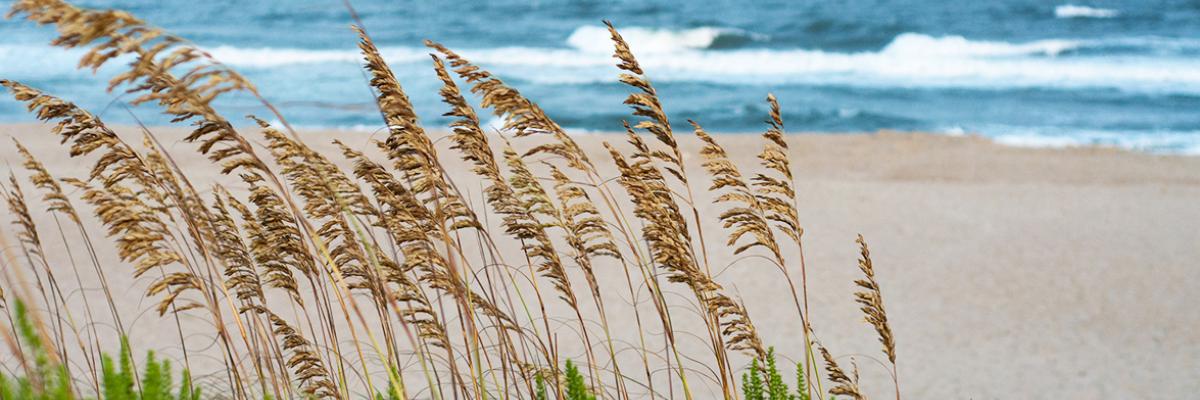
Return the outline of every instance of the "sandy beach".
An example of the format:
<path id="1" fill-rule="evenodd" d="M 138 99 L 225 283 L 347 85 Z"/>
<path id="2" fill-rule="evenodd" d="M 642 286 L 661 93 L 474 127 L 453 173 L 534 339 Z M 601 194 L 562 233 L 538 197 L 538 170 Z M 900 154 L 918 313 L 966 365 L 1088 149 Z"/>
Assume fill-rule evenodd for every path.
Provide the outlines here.
<path id="1" fill-rule="evenodd" d="M 1200 314 L 1193 296 L 1200 288 L 1200 157 L 1154 155 L 1102 148 L 1043 149 L 1007 147 L 976 137 L 882 132 L 869 134 L 794 134 L 789 136 L 804 229 L 813 325 L 822 343 L 839 355 L 855 355 L 868 393 L 879 399 L 889 396 L 892 384 L 874 358 L 881 357 L 874 334 L 852 302 L 853 280 L 857 278 L 855 234 L 867 237 L 896 337 L 900 380 L 907 399 L 1134 398 L 1189 398 L 1200 392 Z M 785 354 L 797 354 L 800 333 L 777 270 L 728 254 L 713 254 L 713 267 L 731 292 L 744 299 L 765 340 Z M 81 176 L 89 164 L 69 159 L 44 125 L 0 125 L 0 136 L 20 139 L 57 175 Z M 153 129 L 194 179 L 216 173 L 174 129 Z M 750 168 L 761 145 L 756 135 L 716 135 L 739 165 Z M 336 137 L 351 146 L 366 147 L 369 132 L 301 132 L 303 139 L 329 156 L 337 154 L 328 141 Z M 148 333 L 155 326 L 170 326 L 148 311 L 135 322 L 145 345 L 173 342 L 171 335 Z M 601 142 L 624 142 L 619 135 L 583 134 L 575 138 L 604 166 L 610 164 Z M 147 310 L 152 304 L 129 277 L 116 273 L 130 289 L 120 298 L 132 309 Z M 694 180 L 707 183 L 696 154 L 698 143 L 688 134 L 680 139 Z M 723 241 L 716 209 L 699 200 L 705 231 Z M 462 167 L 455 181 L 478 196 L 476 180 Z M 13 147 L 5 145 L 0 155 L 11 166 L 20 164 Z M 445 139 L 437 143 L 443 159 L 457 158 Z M 39 224 L 47 229 L 55 222 L 41 212 Z M 123 128 L 118 131 L 133 139 L 137 129 Z M 111 253 L 111 242 L 101 241 L 102 251 Z"/>

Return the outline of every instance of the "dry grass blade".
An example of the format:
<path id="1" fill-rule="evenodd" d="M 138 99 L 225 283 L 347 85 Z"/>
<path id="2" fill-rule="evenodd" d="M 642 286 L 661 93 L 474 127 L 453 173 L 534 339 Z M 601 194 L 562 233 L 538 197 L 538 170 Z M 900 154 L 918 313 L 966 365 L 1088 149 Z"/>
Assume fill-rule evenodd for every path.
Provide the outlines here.
<path id="1" fill-rule="evenodd" d="M 455 118 L 450 125 L 454 144 L 452 148 L 461 152 L 463 159 L 471 163 L 473 172 L 487 180 L 488 186 L 484 189 L 487 201 L 494 210 L 505 217 L 506 226 L 528 215 L 513 189 L 506 180 L 487 136 L 482 130 L 477 116 L 474 110 L 462 96 L 457 86 L 447 72 L 440 58 L 433 56 L 435 71 L 443 83 L 440 93 L 445 103 L 451 106 L 451 110 L 444 115 Z"/>
<path id="2" fill-rule="evenodd" d="M 157 144 L 147 130 L 143 135 L 143 147 L 148 149 L 141 157 L 143 164 L 158 185 L 159 190 L 151 191 L 156 202 L 166 208 L 173 208 L 177 210 L 180 219 L 191 238 L 195 248 L 206 258 L 209 251 L 208 245 L 217 242 L 212 224 L 213 219 L 203 201 L 193 189 L 183 172 L 175 169 L 169 157 Z M 171 218 L 171 214 L 166 214 L 166 218 Z M 161 197 L 155 193 L 162 193 Z"/>
<path id="3" fill-rule="evenodd" d="M 249 201 L 256 207 L 252 216 L 246 208 L 238 209 L 242 214 L 243 228 L 250 237 L 250 249 L 254 259 L 265 272 L 264 280 L 269 286 L 285 290 L 297 304 L 304 304 L 299 292 L 297 281 L 292 272 L 293 268 L 306 276 L 316 275 L 316 266 L 303 243 L 301 233 L 292 213 L 288 212 L 282 200 L 277 193 L 261 184 L 262 178 L 253 174 L 243 174 L 242 179 L 250 188 Z"/>
<path id="4" fill-rule="evenodd" d="M 118 253 L 120 260 L 134 264 L 134 277 L 139 277 L 152 270 L 184 261 L 182 256 L 168 243 L 172 235 L 167 224 L 160 219 L 157 211 L 150 207 L 134 192 L 120 185 L 116 185 L 103 189 L 97 189 L 82 181 L 67 179 L 67 183 L 83 191 L 83 200 L 94 207 L 94 211 L 108 230 L 108 235 L 116 237 Z M 180 275 L 169 274 L 152 284 L 147 293 L 151 295 L 168 292 L 159 304 L 158 312 L 163 315 L 184 291 L 202 287 L 199 279 L 184 273 L 175 273 Z M 199 307 L 199 303 L 187 302 L 176 307 L 176 311 Z"/>
<path id="5" fill-rule="evenodd" d="M 865 278 L 854 281 L 863 290 L 855 293 L 856 301 L 860 304 L 860 308 L 866 317 L 867 322 L 873 326 L 879 336 L 879 340 L 883 347 L 883 352 L 894 366 L 896 359 L 894 338 L 888 321 L 879 286 L 875 279 L 874 270 L 868 247 L 862 235 L 858 235 L 856 242 L 860 247 L 860 258 L 858 262 L 859 269 L 863 272 Z"/>
<path id="6" fill-rule="evenodd" d="M 825 363 L 825 367 L 829 380 L 836 385 L 829 388 L 830 395 L 841 395 L 848 396 L 857 400 L 866 400 L 859 387 L 859 380 L 857 367 L 854 368 L 851 375 L 847 375 L 845 371 L 838 365 L 826 348 L 820 346 L 820 351 Z"/>
<path id="7" fill-rule="evenodd" d="M 381 206 L 379 226 L 387 230 L 401 250 L 404 261 L 401 268 L 406 271 L 416 270 L 420 281 L 461 301 L 470 300 L 471 305 L 483 313 L 502 322 L 505 328 L 514 328 L 513 319 L 484 297 L 468 288 L 462 280 L 450 271 L 450 265 L 444 256 L 437 251 L 437 244 L 446 238 L 438 233 L 437 219 L 416 196 L 414 192 L 408 188 L 382 166 L 366 157 L 363 153 L 339 143 L 346 157 L 354 163 L 354 175 L 366 183 Z"/>
<path id="8" fill-rule="evenodd" d="M 565 173 L 555 166 L 547 164 L 555 183 L 554 190 L 561 206 L 562 220 L 560 224 L 566 230 L 568 243 L 583 257 L 610 257 L 620 259 L 622 255 L 614 242 L 614 238 L 605 220 L 586 191 L 580 185 L 569 179 Z M 591 261 L 580 261 L 580 265 L 591 275 Z"/>
<path id="9" fill-rule="evenodd" d="M 765 359 L 766 351 L 754 327 L 742 306 L 721 292 L 722 287 L 700 268 L 694 254 L 690 252 L 691 240 L 686 221 L 673 198 L 663 175 L 654 165 L 648 147 L 627 125 L 627 136 L 635 149 L 632 163 L 613 147 L 606 144 L 621 174 L 619 181 L 633 199 L 635 215 L 647 222 L 642 234 L 649 243 L 654 263 L 669 271 L 668 281 L 688 284 L 702 305 L 720 327 L 726 346 L 734 350 L 749 350 L 755 357 Z"/>
<path id="10" fill-rule="evenodd" d="M 61 185 L 50 174 L 43 164 L 39 161 L 19 142 L 14 138 L 14 144 L 23 159 L 23 166 L 32 173 L 29 178 L 34 185 L 44 191 L 43 199 L 48 206 L 48 210 L 65 215 L 78 225 L 81 221 L 77 212 L 63 191 Z"/>
<path id="11" fill-rule="evenodd" d="M 143 164 L 136 152 L 124 142 L 98 118 L 89 112 L 78 107 L 74 104 L 44 93 L 36 89 L 16 82 L 0 80 L 0 84 L 10 89 L 16 99 L 27 103 L 27 108 L 43 121 L 58 121 L 51 131 L 55 134 L 61 136 L 62 143 L 71 142 L 70 156 L 75 157 L 87 155 L 103 148 L 103 152 L 91 170 L 90 180 L 102 179 L 106 187 L 128 178 L 134 179 L 144 186 L 155 186 L 154 180 Z"/>
<path id="12" fill-rule="evenodd" d="M 635 129 L 644 129 L 653 134 L 656 139 L 668 147 L 672 152 L 654 151 L 649 154 L 668 163 L 664 169 L 681 181 L 686 183 L 687 179 L 684 173 L 683 158 L 669 121 L 653 86 L 644 75 L 643 71 L 623 38 L 610 22 L 604 21 L 609 31 L 615 47 L 614 55 L 619 61 L 617 67 L 630 73 L 622 73 L 619 77 L 621 82 L 638 90 L 627 97 L 624 103 L 632 107 L 634 115 L 647 118 L 634 126 Z"/>
<path id="13" fill-rule="evenodd" d="M 474 65 L 454 52 L 435 42 L 426 41 L 427 46 L 436 50 L 447 59 L 457 75 L 472 85 L 470 91 L 482 97 L 481 107 L 492 109 L 495 115 L 505 120 L 504 130 L 513 132 L 518 136 L 525 136 L 537 133 L 549 133 L 555 138 L 555 142 L 534 147 L 525 153 L 526 156 L 537 154 L 549 154 L 562 157 L 571 168 L 582 171 L 594 170 L 587 156 L 573 139 L 534 102 L 525 97 L 521 93 L 490 73 Z"/>
<path id="14" fill-rule="evenodd" d="M 15 175 L 10 172 L 9 181 L 11 186 L 5 195 L 8 208 L 14 219 L 13 224 L 18 227 L 17 237 L 24 250 L 39 260 L 43 266 L 49 267 L 42 249 L 42 242 L 26 202 L 24 194 Z"/>
<path id="15" fill-rule="evenodd" d="M 255 119 L 261 129 L 274 160 L 281 168 L 280 172 L 291 185 L 292 191 L 305 201 L 303 209 L 306 218 L 317 226 L 316 233 L 330 249 L 329 254 L 333 262 L 344 276 L 351 279 L 348 285 L 352 288 L 373 290 L 378 296 L 382 294 L 377 278 L 369 264 L 368 257 L 350 221 L 355 215 L 375 215 L 376 211 L 354 182 L 323 156 L 271 127 L 264 121 Z"/>
<path id="16" fill-rule="evenodd" d="M 505 118 L 504 130 L 510 130 L 521 136 L 537 133 L 548 133 L 559 132 L 563 129 L 550 119 L 546 115 L 537 105 L 520 94 L 519 91 L 507 85 L 501 80 L 490 73 L 472 64 L 461 56 L 438 43 L 426 40 L 425 45 L 434 49 L 448 60 L 451 66 L 460 77 L 472 84 L 471 92 L 482 96 L 481 107 L 493 109 L 497 116 Z"/>
<path id="17" fill-rule="evenodd" d="M 721 333 L 725 338 L 725 343 L 729 349 L 748 353 L 761 361 L 765 361 L 767 356 L 767 349 L 764 345 L 748 313 L 743 304 L 719 292 L 714 292 L 708 303 L 709 311 L 716 316 L 721 328 Z"/>
<path id="18" fill-rule="evenodd" d="M 503 155 L 510 172 L 509 182 L 519 202 L 519 209 L 526 210 L 524 214 L 512 215 L 516 218 L 506 218 L 506 229 L 513 235 L 522 241 L 525 252 L 535 260 L 539 260 L 538 270 L 552 281 L 561 298 L 574 308 L 578 308 L 577 299 L 572 289 L 563 264 L 545 228 L 549 226 L 555 226 L 557 222 L 542 222 L 538 216 L 553 218 L 558 215 L 558 210 L 547 193 L 533 173 L 510 145 L 506 143 Z"/>
<path id="19" fill-rule="evenodd" d="M 257 94 L 253 85 L 238 73 L 220 63 L 185 40 L 149 25 L 123 11 L 82 9 L 58 0 L 21 0 L 13 5 L 10 16 L 21 15 L 40 24 L 54 24 L 61 35 L 51 43 L 64 48 L 88 47 L 81 59 L 80 67 L 88 67 L 94 70 L 119 57 L 130 56 L 134 58 L 127 71 L 116 76 L 110 82 L 109 90 L 127 85 L 127 92 L 139 94 L 131 104 L 156 103 L 168 114 L 174 117 L 173 122 L 194 121 L 195 127 L 185 140 L 200 142 L 200 151 L 212 160 L 223 165 L 223 174 L 240 168 L 265 169 L 265 165 L 255 154 L 248 141 L 239 135 L 230 123 L 218 114 L 211 104 L 218 96 L 235 91 L 247 91 Z"/>
<path id="20" fill-rule="evenodd" d="M 776 223 L 776 228 L 789 237 L 798 242 L 803 234 L 795 204 L 796 193 L 792 186 L 793 177 L 787 152 L 788 148 L 783 135 L 783 123 L 778 102 L 773 95 L 768 95 L 767 100 L 771 109 L 768 122 L 769 128 L 762 136 L 766 141 L 764 148 L 758 156 L 764 168 L 774 173 L 772 176 L 764 173 L 757 173 L 752 180 L 766 214 L 766 218 Z"/>
<path id="21" fill-rule="evenodd" d="M 392 161 L 395 169 L 401 173 L 402 181 L 409 183 L 413 192 L 428 206 L 437 213 L 450 229 L 477 228 L 481 226 L 471 210 L 459 197 L 446 180 L 433 144 L 419 123 L 410 101 L 396 78 L 365 31 L 358 27 L 354 27 L 360 38 L 359 46 L 366 62 L 364 67 L 371 76 L 370 85 L 377 91 L 376 102 L 389 131 L 387 139 L 378 145 Z"/>
<path id="22" fill-rule="evenodd" d="M 286 360 L 286 366 L 293 369 L 293 377 L 301 383 L 300 390 L 312 398 L 331 398 L 340 399 L 339 390 L 330 377 L 330 373 L 316 353 L 316 347 L 297 330 L 290 325 L 282 318 L 264 307 L 252 307 L 248 310 L 266 316 L 274 327 L 273 333 L 283 339 L 283 350 L 289 353 Z"/>
<path id="23" fill-rule="evenodd" d="M 396 285 L 393 290 L 388 291 L 395 301 L 403 303 L 405 307 L 398 307 L 396 311 L 406 322 L 417 328 L 417 335 L 428 345 L 445 349 L 450 346 L 448 333 L 431 301 L 418 284 L 410 278 L 411 273 L 385 256 L 381 251 L 375 255 L 379 261 L 384 272 L 383 280 Z"/>
<path id="24" fill-rule="evenodd" d="M 731 203 L 735 205 L 720 215 L 724 228 L 731 231 L 726 245 L 735 246 L 745 236 L 750 235 L 753 240 L 746 244 L 737 246 L 734 251 L 735 255 L 755 247 L 763 247 L 770 251 L 778 264 L 783 265 L 782 253 L 764 213 L 763 203 L 746 182 L 737 168 L 729 159 L 725 150 L 695 122 L 690 121 L 695 129 L 695 134 L 705 143 L 700 152 L 704 160 L 702 165 L 712 178 L 712 184 L 708 189 L 715 193 L 720 193 L 716 199 L 716 203 Z"/>
<path id="25" fill-rule="evenodd" d="M 221 186 L 215 185 L 212 205 L 213 225 L 215 237 L 214 249 L 216 254 L 225 266 L 226 285 L 231 288 L 240 300 L 265 302 L 265 297 L 262 289 L 263 285 L 256 267 L 254 258 L 249 248 L 243 240 L 243 234 L 238 228 L 229 208 L 237 210 L 244 216 L 249 217 L 250 213 L 244 204 L 240 203 Z"/>
<path id="26" fill-rule="evenodd" d="M 642 233 L 649 243 L 655 263 L 671 270 L 670 281 L 689 284 L 698 292 L 706 292 L 713 289 L 712 284 L 706 280 L 696 280 L 697 275 L 703 275 L 696 266 L 695 260 L 687 248 L 690 237 L 685 221 L 665 182 L 661 173 L 650 161 L 645 143 L 630 130 L 627 135 L 630 141 L 638 150 L 633 156 L 632 162 L 610 145 L 606 145 L 620 173 L 619 183 L 626 189 L 634 202 L 634 215 L 648 222 Z"/>
<path id="27" fill-rule="evenodd" d="M 564 266 L 555 249 L 546 230 L 547 224 L 539 220 L 538 216 L 558 216 L 558 211 L 541 184 L 510 144 L 506 140 L 503 152 L 504 161 L 510 171 L 510 178 L 506 183 L 486 135 L 480 128 L 478 118 L 453 81 L 439 57 L 433 56 L 435 70 L 443 83 L 440 93 L 444 102 L 451 106 L 451 111 L 445 115 L 456 118 L 451 124 L 456 149 L 463 153 L 463 158 L 474 165 L 473 171 L 488 181 L 490 185 L 485 189 L 488 203 L 502 216 L 506 232 L 522 241 L 524 250 L 528 256 L 539 261 L 538 270 L 551 279 L 563 300 L 573 307 L 577 307 L 577 300 L 570 286 Z"/>
<path id="28" fill-rule="evenodd" d="M 432 217 L 404 185 L 399 182 L 382 166 L 371 161 L 364 154 L 335 141 L 347 159 L 354 163 L 354 175 L 368 185 L 379 206 L 372 225 L 385 230 L 400 250 L 403 259 L 399 265 L 389 262 L 385 263 L 385 279 L 397 286 L 393 294 L 397 300 L 411 303 L 407 310 L 399 310 L 408 321 L 418 327 L 419 335 L 432 345 L 444 348 L 449 348 L 449 339 L 445 329 L 421 287 L 409 276 L 418 276 L 433 271 L 441 277 L 447 268 L 446 261 L 435 249 L 434 241 L 429 236 L 434 229 L 431 223 Z M 377 257 L 383 261 L 387 257 Z M 449 283 L 445 284 L 449 287 L 454 287 Z"/>

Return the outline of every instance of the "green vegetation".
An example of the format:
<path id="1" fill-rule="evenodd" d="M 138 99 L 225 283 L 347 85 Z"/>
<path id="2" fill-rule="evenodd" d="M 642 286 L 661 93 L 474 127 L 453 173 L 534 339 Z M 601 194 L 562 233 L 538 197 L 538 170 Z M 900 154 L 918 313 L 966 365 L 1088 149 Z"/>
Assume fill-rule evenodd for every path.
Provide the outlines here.
<path id="1" fill-rule="evenodd" d="M 773 347 L 768 350 L 765 369 L 760 366 L 757 359 L 752 361 L 751 367 L 742 375 L 742 399 L 747 400 L 809 400 L 810 396 L 805 378 L 804 366 L 802 362 L 796 364 L 796 392 L 791 392 L 777 367 L 775 353 Z"/>
<path id="2" fill-rule="evenodd" d="M 0 399 L 27 400 L 69 400 L 81 398 L 75 392 L 67 369 L 47 351 L 47 344 L 36 328 L 24 302 L 17 299 L 13 308 L 18 337 L 23 344 L 21 356 L 34 358 L 33 368 L 27 368 L 28 375 L 13 379 L 0 372 Z M 148 352 L 139 389 L 135 377 L 137 371 L 134 369 L 127 339 L 122 338 L 117 363 L 106 353 L 102 355 L 102 398 L 108 400 L 200 400 L 201 390 L 193 386 L 188 370 L 183 370 L 178 394 L 173 394 L 171 363 L 166 360 L 157 360 L 153 351 Z"/>

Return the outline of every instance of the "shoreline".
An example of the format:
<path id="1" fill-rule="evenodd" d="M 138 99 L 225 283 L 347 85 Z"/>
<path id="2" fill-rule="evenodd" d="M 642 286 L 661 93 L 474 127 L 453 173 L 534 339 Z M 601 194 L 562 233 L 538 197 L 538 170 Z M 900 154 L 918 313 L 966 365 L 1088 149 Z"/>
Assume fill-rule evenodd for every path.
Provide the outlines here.
<path id="1" fill-rule="evenodd" d="M 973 132 L 945 132 L 880 129 L 875 131 L 787 131 L 786 136 L 791 140 L 814 140 L 820 143 L 834 143 L 840 139 L 851 140 L 866 138 L 883 138 L 878 140 L 890 142 L 906 137 L 917 138 L 911 141 L 962 145 L 967 143 L 1004 149 L 1027 150 L 1037 152 L 1056 152 L 1074 155 L 1105 153 L 1121 153 L 1147 156 L 1151 158 L 1200 158 L 1200 152 L 1156 151 L 1138 149 L 1109 144 L 1070 143 L 1047 141 L 1043 144 L 1033 144 L 1006 142 L 1005 136 L 995 137 Z M 371 128 L 356 125 L 344 127 L 308 126 L 294 126 L 298 133 L 346 134 L 357 136 L 364 135 L 377 137 L 385 132 L 382 126 Z M 0 133 L 24 130 L 43 131 L 49 126 L 34 120 L 29 114 L 29 120 L 0 122 Z M 601 137 L 618 139 L 626 133 L 615 130 L 594 130 L 563 128 L 575 138 Z M 733 132 L 707 131 L 711 135 L 718 137 L 732 137 L 759 136 L 763 131 Z M 184 127 L 177 125 L 151 125 L 146 127 L 153 132 L 184 132 Z M 140 132 L 140 126 L 128 124 L 106 124 L 119 132 Z M 433 138 L 447 135 L 446 127 L 435 125 L 426 126 L 427 131 Z M 253 134 L 259 127 L 251 124 L 234 125 L 238 130 Z M 676 137 L 692 137 L 691 130 L 676 129 Z M 489 127 L 485 127 L 489 134 L 495 132 Z"/>

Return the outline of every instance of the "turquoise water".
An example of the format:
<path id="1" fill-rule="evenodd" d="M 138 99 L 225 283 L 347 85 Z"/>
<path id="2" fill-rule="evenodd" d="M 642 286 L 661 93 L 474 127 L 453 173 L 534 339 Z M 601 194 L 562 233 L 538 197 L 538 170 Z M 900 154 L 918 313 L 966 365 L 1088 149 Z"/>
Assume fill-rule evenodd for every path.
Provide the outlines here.
<path id="1" fill-rule="evenodd" d="M 1104 144 L 1155 152 L 1200 154 L 1200 3 L 1193 1 L 1100 1 L 1071 3 L 1030 0 L 947 2 L 927 0 L 874 1 L 700 2 L 599 2 L 507 1 L 448 3 L 351 0 L 397 73 L 427 125 L 445 124 L 428 53 L 421 43 L 424 38 L 440 41 L 505 79 L 542 105 L 563 126 L 590 131 L 616 131 L 629 111 L 620 103 L 628 90 L 617 83 L 610 44 L 600 21 L 608 18 L 619 27 L 656 86 L 673 121 L 697 120 L 712 132 L 756 132 L 763 128 L 766 92 L 779 96 L 790 131 L 850 132 L 890 129 L 983 134 L 1007 144 L 1041 146 Z M 360 69 L 350 18 L 341 1 L 140 1 L 82 1 L 81 6 L 125 9 L 154 24 L 191 39 L 252 79 L 295 125 L 371 129 L 381 125 Z M 18 20 L 0 21 L 0 75 L 57 93 L 99 112 L 111 122 L 165 122 L 152 108 L 125 109 L 120 94 L 105 93 L 105 81 L 116 69 L 103 69 L 96 74 L 74 69 L 78 53 L 48 47 L 54 29 Z M 0 122 L 31 121 L 19 104 L 7 98 L 0 100 Z M 266 114 L 250 101 L 233 99 L 223 106 L 229 115 Z"/>

